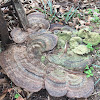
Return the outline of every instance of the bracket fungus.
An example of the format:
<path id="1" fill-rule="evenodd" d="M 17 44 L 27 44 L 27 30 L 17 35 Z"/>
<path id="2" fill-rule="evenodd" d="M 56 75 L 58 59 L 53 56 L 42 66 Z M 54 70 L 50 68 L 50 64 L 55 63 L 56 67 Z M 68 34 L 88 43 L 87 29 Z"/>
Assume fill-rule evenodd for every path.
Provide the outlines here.
<path id="1" fill-rule="evenodd" d="M 45 67 L 40 61 L 38 64 L 38 60 L 34 59 L 34 60 L 29 58 L 29 56 L 27 54 L 26 50 L 26 46 L 22 46 L 21 44 L 21 46 L 13 45 L 13 46 L 9 48 L 9 49 L 5 51 L 0 54 L 0 64 L 3 68 L 7 74 L 8 76 L 15 84 L 16 85 L 26 89 L 27 90 L 32 92 L 36 92 L 40 90 L 44 87 L 44 81 L 43 79 L 45 71 L 44 72 Z"/>
<path id="2" fill-rule="evenodd" d="M 70 48 L 73 49 L 78 46 L 78 45 L 82 43 L 82 39 L 79 37 L 73 37 L 69 40 Z"/>
<path id="3" fill-rule="evenodd" d="M 0 54 L 0 64 L 1 66 L 7 74 L 8 76 L 15 84 L 16 85 L 25 89 L 31 92 L 35 92 L 40 91 L 40 90 L 45 88 L 51 96 L 58 97 L 60 97 L 66 95 L 67 97 L 76 98 L 86 98 L 90 96 L 93 92 L 94 88 L 94 82 L 92 78 L 93 77 L 91 77 L 87 79 L 85 74 L 79 74 L 78 70 L 78 75 L 75 71 L 67 70 L 70 69 L 74 69 L 76 70 L 84 69 L 85 65 L 87 64 L 91 64 L 93 59 L 89 55 L 85 56 L 81 56 L 74 53 L 71 56 L 70 54 L 61 56 L 61 55 L 50 55 L 45 59 L 49 59 L 47 60 L 51 61 L 46 64 L 43 64 L 37 56 L 36 58 L 37 55 L 41 56 L 40 53 L 42 54 L 43 52 L 51 50 L 56 46 L 58 41 L 58 37 L 56 35 L 52 34 L 48 34 L 47 32 L 41 31 L 36 32 L 35 29 L 35 27 L 39 29 L 48 29 L 49 27 L 49 23 L 46 19 L 45 21 L 45 16 L 41 13 L 32 13 L 27 16 L 28 19 L 32 29 L 35 32 L 28 32 L 30 33 L 25 32 L 18 28 L 13 29 L 11 33 L 12 38 L 16 44 L 14 45 L 12 45 L 6 50 L 1 53 Z M 80 44 L 81 43 L 81 39 L 79 39 Z M 70 39 L 70 33 L 69 35 L 67 34 L 69 37 Z M 64 66 L 66 67 L 61 67 Z"/>
<path id="4" fill-rule="evenodd" d="M 75 53 L 80 55 L 87 54 L 90 52 L 90 49 L 85 46 L 87 45 L 79 45 L 72 50 L 74 53 Z"/>
<path id="5" fill-rule="evenodd" d="M 31 47 L 33 46 L 31 45 L 39 44 L 40 45 L 42 50 L 40 51 L 42 52 L 51 50 L 57 45 L 58 37 L 57 36 L 53 34 L 50 34 L 46 33 L 48 34 L 45 33 L 43 34 L 39 34 L 38 36 L 38 33 L 36 37 L 34 37 L 34 34 L 30 34 L 29 37 L 31 40 L 32 41 L 29 41 L 27 45 Z"/>
<path id="6" fill-rule="evenodd" d="M 49 21 L 45 19 L 45 18 L 44 14 L 43 14 L 39 12 L 35 12 L 37 13 L 32 13 L 27 16 L 30 26 L 32 29 L 38 29 L 36 30 L 43 29 L 48 29 L 50 26 Z"/>
<path id="7" fill-rule="evenodd" d="M 24 41 L 28 38 L 26 37 L 30 34 L 27 32 L 23 31 L 19 28 L 14 28 L 11 32 L 10 34 L 12 38 L 12 40 L 16 43 L 21 43 L 26 42 Z"/>
<path id="8" fill-rule="evenodd" d="M 86 98 L 93 92 L 94 88 L 94 83 L 92 79 L 92 78 L 87 79 L 85 75 L 79 74 L 74 74 L 74 71 L 73 73 L 66 71 L 62 70 L 64 69 L 58 68 L 56 69 L 55 70 L 50 72 L 47 76 L 45 82 L 45 86 L 47 90 L 51 96 L 55 96 L 57 97 L 64 96 L 66 94 L 67 97 L 76 98 Z"/>
<path id="9" fill-rule="evenodd" d="M 62 30 L 62 31 L 55 32 L 55 35 L 59 36 L 58 37 L 58 42 L 57 47 L 60 48 L 64 48 L 64 47 L 67 41 L 68 42 L 70 40 L 72 33 L 72 32 L 66 30 Z"/>
<path id="10" fill-rule="evenodd" d="M 100 42 L 100 37 L 99 33 L 93 32 L 87 31 L 89 30 L 82 29 L 77 33 L 79 37 L 84 38 L 83 41 L 84 43 L 88 44 L 89 43 L 93 45 L 94 46 L 99 44 Z"/>
<path id="11" fill-rule="evenodd" d="M 94 89 L 94 83 L 92 78 L 86 78 L 86 75 L 76 74 L 67 71 L 63 68 L 60 66 L 52 64 L 51 65 L 52 70 L 50 70 L 50 65 L 47 64 L 46 66 L 37 59 L 33 58 L 30 58 L 29 54 L 28 56 L 27 47 L 24 45 L 13 45 L 13 46 L 9 48 L 9 49 L 5 51 L 0 54 L 0 64 L 7 74 L 10 79 L 15 83 L 15 85 L 19 86 L 31 92 L 36 92 L 42 89 L 46 88 L 46 89 L 50 95 L 56 97 L 60 97 L 65 95 L 69 97 L 75 98 L 79 98 L 83 97 L 86 98 L 89 96 L 90 96 Z"/>
<path id="12" fill-rule="evenodd" d="M 86 64 L 91 65 L 93 61 L 93 57 L 92 59 L 91 55 L 83 56 L 78 55 L 74 54 L 75 55 L 68 54 L 70 55 L 66 54 L 63 54 L 63 57 L 61 53 L 60 55 L 58 54 L 59 55 L 53 54 L 49 55 L 48 54 L 48 59 L 51 63 L 55 63 L 56 64 L 61 65 L 68 69 L 81 70 L 83 70 L 85 68 Z"/>

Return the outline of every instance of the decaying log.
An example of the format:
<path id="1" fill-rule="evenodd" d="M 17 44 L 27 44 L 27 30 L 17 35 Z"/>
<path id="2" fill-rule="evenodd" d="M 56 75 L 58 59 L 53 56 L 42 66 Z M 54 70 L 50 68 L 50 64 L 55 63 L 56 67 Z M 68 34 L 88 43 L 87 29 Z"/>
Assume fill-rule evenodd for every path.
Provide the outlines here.
<path id="1" fill-rule="evenodd" d="M 22 2 L 21 4 L 20 0 L 12 0 L 8 2 L 2 5 L 1 4 L 1 8 L 6 7 L 12 5 L 13 5 L 14 8 L 18 17 L 19 21 L 19 22 L 25 31 L 26 31 L 29 26 L 29 22 L 28 21 L 24 10 L 22 6 Z"/>
<path id="2" fill-rule="evenodd" d="M 15 9 L 17 14 L 20 21 L 20 23 L 22 26 L 25 31 L 29 26 L 29 23 L 26 16 L 25 12 L 20 1 L 21 0 L 11 0 L 13 5 Z"/>

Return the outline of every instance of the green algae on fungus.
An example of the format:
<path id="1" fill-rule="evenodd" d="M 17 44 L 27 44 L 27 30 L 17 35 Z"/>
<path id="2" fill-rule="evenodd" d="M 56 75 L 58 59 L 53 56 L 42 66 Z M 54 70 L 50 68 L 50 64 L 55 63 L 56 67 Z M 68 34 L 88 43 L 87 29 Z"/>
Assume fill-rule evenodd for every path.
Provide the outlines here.
<path id="1" fill-rule="evenodd" d="M 83 42 L 86 44 L 90 43 L 91 44 L 94 46 L 99 44 L 100 42 L 100 37 L 99 33 L 93 32 L 88 31 L 84 29 L 82 29 L 77 33 L 79 37 L 83 38 Z"/>
<path id="2" fill-rule="evenodd" d="M 78 45 L 82 43 L 82 39 L 79 37 L 72 37 L 69 42 L 71 50 L 72 49 L 73 49 L 78 46 Z"/>
<path id="3" fill-rule="evenodd" d="M 67 54 L 57 54 L 59 55 L 53 54 L 47 56 L 49 57 L 47 57 L 50 62 L 53 63 L 60 65 L 68 69 L 73 69 L 77 70 L 84 69 L 86 65 L 87 63 L 87 65 L 91 65 L 93 60 L 93 57 L 90 56 L 92 55 L 82 56 L 75 54 L 72 52 L 72 56 L 71 53 Z"/>
<path id="4" fill-rule="evenodd" d="M 70 40 L 72 33 L 72 32 L 65 30 L 61 31 L 57 31 L 59 32 L 55 33 L 58 37 L 58 44 L 57 48 L 59 49 L 60 48 L 64 48 L 66 42 Z"/>
<path id="5" fill-rule="evenodd" d="M 88 54 L 90 51 L 91 50 L 84 45 L 80 45 L 76 47 L 72 50 L 74 53 L 81 55 L 86 54 Z"/>

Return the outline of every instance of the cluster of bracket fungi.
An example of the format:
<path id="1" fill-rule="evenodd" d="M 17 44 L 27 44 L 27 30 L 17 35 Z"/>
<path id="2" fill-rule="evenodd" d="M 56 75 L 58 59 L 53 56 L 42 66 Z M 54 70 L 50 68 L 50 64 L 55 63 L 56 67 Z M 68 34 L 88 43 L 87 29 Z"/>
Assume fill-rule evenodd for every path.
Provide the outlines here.
<path id="1" fill-rule="evenodd" d="M 58 38 L 57 35 L 52 34 L 47 31 L 48 30 L 50 26 L 48 21 L 46 20 L 44 15 L 42 13 L 36 12 L 35 13 L 29 14 L 27 17 L 31 27 L 31 29 L 28 29 L 27 32 L 22 31 L 20 28 L 16 28 L 12 30 L 11 35 L 13 40 L 16 44 L 11 45 L 7 50 L 3 51 L 0 55 L 0 64 L 1 66 L 7 74 L 10 79 L 15 83 L 15 85 L 19 86 L 31 92 L 37 92 L 41 90 L 42 89 L 46 89 L 50 95 L 56 97 L 60 97 L 66 95 L 67 97 L 76 98 L 86 98 L 90 96 L 93 92 L 94 88 L 94 82 L 92 78 L 86 78 L 86 75 L 77 71 L 71 70 L 71 71 L 67 69 L 73 69 L 76 67 L 77 70 L 82 69 L 84 68 L 86 64 L 91 64 L 92 62 L 92 60 L 88 57 L 84 58 L 86 59 L 80 57 L 76 59 L 75 60 L 73 56 L 71 57 L 66 55 L 63 61 L 66 67 L 62 67 L 59 63 L 54 64 L 52 60 L 45 65 L 46 64 L 43 64 L 37 56 L 41 55 L 43 52 L 51 50 L 57 45 Z M 47 56 L 48 60 L 50 59 Z"/>

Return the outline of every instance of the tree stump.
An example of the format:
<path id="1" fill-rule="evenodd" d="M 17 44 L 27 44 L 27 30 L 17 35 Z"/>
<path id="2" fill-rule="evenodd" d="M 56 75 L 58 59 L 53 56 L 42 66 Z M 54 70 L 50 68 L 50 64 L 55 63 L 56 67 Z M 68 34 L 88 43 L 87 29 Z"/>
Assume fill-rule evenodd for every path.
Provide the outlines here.
<path id="1" fill-rule="evenodd" d="M 1 37 L 2 45 L 5 46 L 9 39 L 9 35 L 7 27 L 6 22 L 3 17 L 3 15 L 0 7 L 0 33 Z"/>

